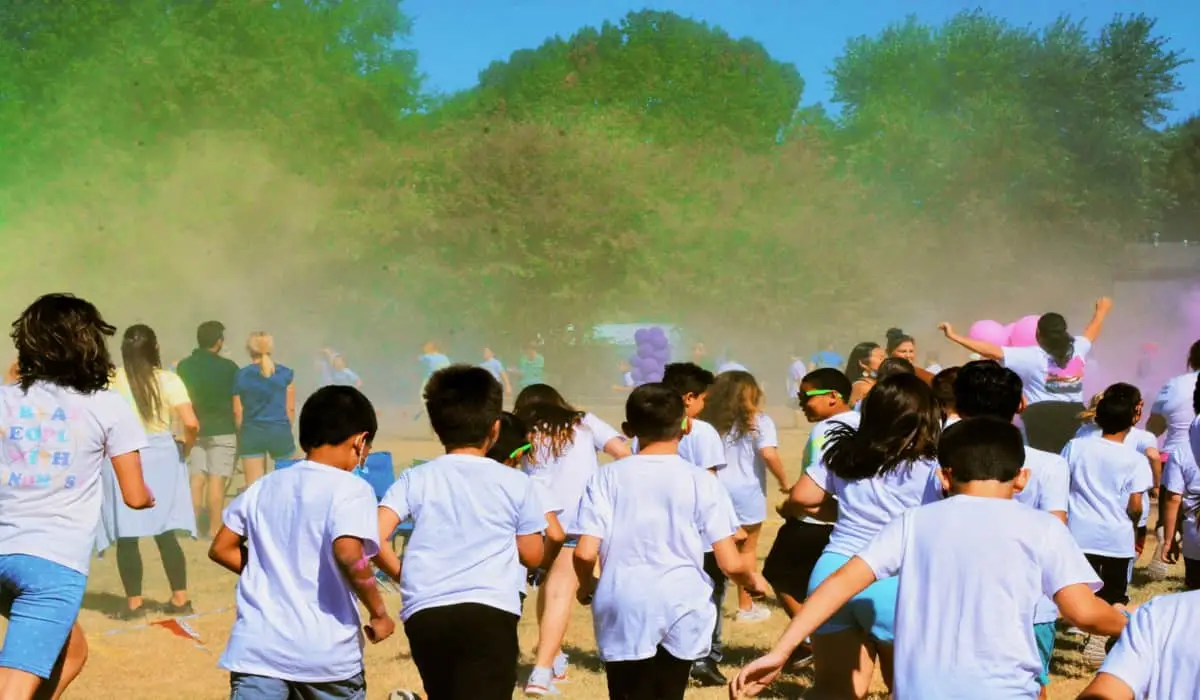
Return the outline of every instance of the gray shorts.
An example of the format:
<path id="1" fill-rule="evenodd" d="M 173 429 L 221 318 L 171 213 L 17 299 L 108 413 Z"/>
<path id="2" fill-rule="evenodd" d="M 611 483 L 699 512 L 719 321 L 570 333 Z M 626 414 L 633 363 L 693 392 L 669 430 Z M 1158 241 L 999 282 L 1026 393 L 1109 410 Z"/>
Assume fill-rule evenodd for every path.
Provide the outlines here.
<path id="1" fill-rule="evenodd" d="M 189 456 L 189 466 L 191 473 L 225 477 L 231 477 L 236 461 L 237 439 L 236 435 L 200 436 Z"/>

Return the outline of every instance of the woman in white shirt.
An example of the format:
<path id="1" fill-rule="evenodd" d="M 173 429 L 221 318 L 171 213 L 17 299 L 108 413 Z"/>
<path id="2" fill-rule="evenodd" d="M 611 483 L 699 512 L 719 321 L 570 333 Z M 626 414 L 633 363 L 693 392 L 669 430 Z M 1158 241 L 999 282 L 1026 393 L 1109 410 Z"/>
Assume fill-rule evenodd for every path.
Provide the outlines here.
<path id="1" fill-rule="evenodd" d="M 1006 347 L 956 334 L 949 322 L 938 325 L 948 339 L 985 358 L 1001 362 L 1019 375 L 1023 383 L 1026 408 L 1021 417 L 1029 445 L 1036 449 L 1058 453 L 1074 435 L 1080 425 L 1079 414 L 1084 411 L 1083 392 L 1084 363 L 1112 307 L 1112 300 L 1104 296 L 1096 302 L 1094 315 L 1081 336 L 1072 336 L 1068 331 L 1066 319 L 1060 314 L 1051 312 L 1040 316 L 1037 328 L 1037 344 L 1031 347 Z"/>
<path id="2" fill-rule="evenodd" d="M 598 452 L 602 451 L 616 459 L 631 455 L 627 442 L 616 430 L 592 414 L 581 411 L 570 405 L 556 389 L 544 384 L 534 384 L 524 388 L 515 400 L 514 413 L 529 429 L 532 448 L 523 461 L 524 472 L 548 489 L 554 503 L 562 508 L 560 519 L 567 536 L 565 547 L 573 550 L 579 536 L 577 520 L 580 503 L 589 480 L 599 469 Z M 579 584 L 570 556 L 558 556 L 539 587 L 537 606 L 539 625 L 539 639 L 534 667 L 525 688 L 527 696 L 553 694 L 553 681 L 566 679 L 566 658 L 560 651 Z"/>

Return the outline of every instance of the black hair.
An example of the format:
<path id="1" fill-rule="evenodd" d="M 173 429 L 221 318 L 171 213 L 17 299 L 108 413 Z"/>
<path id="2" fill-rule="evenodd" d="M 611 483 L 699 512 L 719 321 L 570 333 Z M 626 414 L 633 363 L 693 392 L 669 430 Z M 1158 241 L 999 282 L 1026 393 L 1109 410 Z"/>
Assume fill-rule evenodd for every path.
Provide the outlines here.
<path id="1" fill-rule="evenodd" d="M 837 392 L 843 401 L 848 402 L 852 391 L 852 384 L 843 372 L 834 368 L 819 368 L 806 374 L 801 380 L 800 385 L 808 385 L 818 390 L 832 390 Z"/>
<path id="2" fill-rule="evenodd" d="M 866 374 L 860 364 L 867 361 L 875 349 L 880 347 L 878 343 L 869 341 L 861 342 L 854 346 L 848 358 L 846 368 L 844 373 L 852 383 L 862 378 Z"/>
<path id="3" fill-rule="evenodd" d="M 490 459 L 509 466 L 516 466 L 511 459 L 513 453 L 530 444 L 528 431 L 524 423 L 516 414 L 506 411 L 501 414 L 500 421 L 500 427 L 496 441 L 488 451 L 486 456 Z"/>
<path id="4" fill-rule="evenodd" d="M 116 328 L 105 321 L 96 307 L 88 301 L 66 293 L 44 295 L 32 303 L 12 324 L 11 337 L 17 350 L 20 387 L 26 392 L 37 380 L 72 389 L 84 394 L 91 394 L 107 388 L 115 368 L 107 348 L 107 339 L 115 334 Z"/>
<path id="5" fill-rule="evenodd" d="M 225 327 L 221 322 L 213 320 L 201 323 L 198 327 L 196 332 L 197 344 L 199 348 L 207 350 L 213 348 L 224 339 Z"/>
<path id="6" fill-rule="evenodd" d="M 944 419 L 948 416 L 948 412 L 952 410 L 957 412 L 954 389 L 955 381 L 960 371 L 960 367 L 950 367 L 942 370 L 935 375 L 930 384 L 935 397 L 942 409 Z"/>
<path id="7" fill-rule="evenodd" d="M 298 421 L 299 445 L 306 452 L 325 446 L 336 446 L 357 435 L 365 433 L 368 444 L 372 443 L 378 431 L 378 423 L 375 409 L 367 397 L 354 387 L 339 385 L 330 385 L 317 390 L 303 404 Z"/>
<path id="8" fill-rule="evenodd" d="M 661 383 L 648 383 L 635 388 L 627 398 L 625 410 L 626 418 L 623 427 L 628 436 L 637 438 L 641 446 L 657 442 L 663 442 L 680 438 L 683 433 L 683 422 L 685 418 L 685 408 L 682 396 L 676 390 Z"/>
<path id="9" fill-rule="evenodd" d="M 881 380 L 890 376 L 903 373 L 915 374 L 915 368 L 911 362 L 906 359 L 898 357 L 887 357 L 880 365 L 877 371 L 877 379 Z"/>
<path id="10" fill-rule="evenodd" d="M 161 359 L 156 334 L 151 328 L 143 324 L 136 324 L 126 329 L 123 335 L 121 351 L 124 370 L 134 402 L 143 421 L 151 422 L 159 419 L 163 413 L 163 402 L 156 370 L 161 369 Z"/>
<path id="11" fill-rule="evenodd" d="M 1014 371 L 992 360 L 976 360 L 963 365 L 959 370 L 953 386 L 956 410 L 961 417 L 966 418 L 988 416 L 1011 422 L 1020 409 L 1024 383 Z"/>
<path id="12" fill-rule="evenodd" d="M 937 403 L 929 386 L 914 374 L 902 373 L 880 380 L 863 400 L 862 418 L 858 429 L 842 424 L 835 424 L 828 434 L 829 441 L 825 459 L 829 471 L 846 480 L 866 479 L 887 473 L 918 459 L 931 459 L 936 456 L 942 421 Z"/>
<path id="13" fill-rule="evenodd" d="M 1010 482 L 1015 479 L 1024 465 L 1026 455 L 1021 431 L 1009 421 L 990 416 L 981 416 L 964 419 L 947 428 L 942 434 L 938 448 L 939 465 L 948 472 L 953 482 L 988 481 Z"/>
<path id="14" fill-rule="evenodd" d="M 429 378 L 424 390 L 425 407 L 433 430 L 446 450 L 482 447 L 486 445 L 492 430 L 503 412 L 503 387 L 487 369 L 461 364 L 456 364 L 437 371 Z"/>
<path id="15" fill-rule="evenodd" d="M 1050 312 L 1042 315 L 1039 319 L 1037 325 L 1036 337 L 1038 345 L 1052 358 L 1059 367 L 1065 367 L 1070 361 L 1074 354 L 1074 337 L 1069 333 L 1066 320 L 1061 314 Z"/>
<path id="16" fill-rule="evenodd" d="M 715 375 L 709 371 L 692 362 L 678 362 L 665 365 L 663 377 L 661 383 L 677 391 L 681 396 L 692 395 L 699 396 L 707 391 L 710 386 L 715 382 Z"/>
<path id="17" fill-rule="evenodd" d="M 887 342 L 885 351 L 889 356 L 901 345 L 907 342 L 911 342 L 915 344 L 915 339 L 900 329 L 895 327 L 887 329 L 885 337 Z"/>
<path id="18" fill-rule="evenodd" d="M 1129 430 L 1137 420 L 1138 407 L 1142 400 L 1140 390 L 1135 386 L 1125 383 L 1115 383 L 1105 390 L 1096 407 L 1094 421 L 1104 434 L 1109 435 L 1117 434 Z"/>
<path id="19" fill-rule="evenodd" d="M 1198 340 L 1190 346 L 1187 360 L 1189 369 L 1195 371 L 1200 369 L 1200 340 Z"/>
<path id="20" fill-rule="evenodd" d="M 1196 388 L 1194 389 L 1193 396 L 1193 411 L 1198 414 L 1200 414 L 1200 382 L 1197 382 Z"/>

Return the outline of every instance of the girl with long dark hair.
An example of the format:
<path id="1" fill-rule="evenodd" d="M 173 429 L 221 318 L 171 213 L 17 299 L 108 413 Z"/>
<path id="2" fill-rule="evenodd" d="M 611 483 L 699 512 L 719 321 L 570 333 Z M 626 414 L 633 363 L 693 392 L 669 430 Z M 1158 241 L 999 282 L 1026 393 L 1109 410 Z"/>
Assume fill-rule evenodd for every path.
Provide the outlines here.
<path id="1" fill-rule="evenodd" d="M 865 399 L 859 427 L 837 423 L 826 434 L 828 447 L 821 460 L 812 463 L 793 489 L 790 501 L 810 516 L 825 517 L 837 513 L 830 540 L 810 576 L 809 593 L 868 544 L 883 527 L 908 509 L 941 499 L 941 485 L 937 477 L 936 446 L 941 434 L 942 415 L 931 388 L 912 373 L 899 373 L 879 381 Z M 896 577 L 875 582 L 838 611 L 812 636 L 815 672 L 814 695 L 821 697 L 866 697 L 877 657 L 889 686 L 895 625 Z"/>
<path id="2" fill-rule="evenodd" d="M 103 472 L 106 495 L 103 505 L 99 550 L 115 543 L 118 570 L 127 599 L 127 607 L 119 616 L 126 620 L 146 615 L 142 592 L 143 566 L 138 539 L 144 537 L 153 537 L 159 551 L 171 590 L 171 597 L 164 610 L 169 614 L 190 614 L 192 609 L 187 590 L 186 561 L 177 537 L 179 530 L 195 535 L 195 512 L 192 506 L 186 459 L 198 436 L 199 424 L 186 388 L 179 376 L 162 368 L 157 336 L 149 326 L 138 324 L 125 330 L 121 346 L 123 366 L 115 372 L 111 386 L 136 409 L 147 436 L 147 447 L 141 451 L 145 479 L 158 498 L 155 508 L 133 511 L 114 498 L 119 487 L 112 469 Z"/>
<path id="3" fill-rule="evenodd" d="M 1083 396 L 1083 376 L 1085 361 L 1112 307 L 1112 300 L 1104 296 L 1096 302 L 1094 315 L 1081 335 L 1075 336 L 1068 332 L 1067 322 L 1060 313 L 1046 313 L 1039 318 L 1036 335 L 1037 345 L 1030 347 L 1004 347 L 957 334 L 948 322 L 938 325 L 948 339 L 985 358 L 1001 362 L 1019 375 L 1023 382 L 1026 405 L 1022 418 L 1029 446 L 1058 454 L 1081 426 L 1080 414 L 1085 411 Z"/>
<path id="4" fill-rule="evenodd" d="M 865 341 L 857 344 L 850 353 L 844 373 L 851 382 L 852 390 L 848 402 L 852 408 L 867 395 L 875 383 L 875 377 L 880 365 L 886 358 L 884 350 L 877 342 Z"/>

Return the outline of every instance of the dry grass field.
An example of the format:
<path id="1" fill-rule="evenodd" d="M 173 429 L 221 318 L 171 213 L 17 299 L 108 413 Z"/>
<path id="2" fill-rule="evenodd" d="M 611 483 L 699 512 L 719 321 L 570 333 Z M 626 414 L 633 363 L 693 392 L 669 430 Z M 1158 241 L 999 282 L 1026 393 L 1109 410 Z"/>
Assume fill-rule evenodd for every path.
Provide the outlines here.
<path id="1" fill-rule="evenodd" d="M 124 603 L 113 556 L 95 561 L 80 621 L 89 635 L 91 653 L 87 668 L 67 696 L 100 700 L 214 700 L 228 696 L 228 676 L 216 666 L 232 623 L 235 577 L 207 561 L 205 541 L 186 541 L 184 546 L 189 562 L 189 584 L 198 615 L 186 621 L 203 638 L 204 649 L 159 627 L 115 621 L 106 615 Z M 560 686 L 564 698 L 590 699 L 607 697 L 602 665 L 596 654 L 589 610 L 581 608 L 575 612 L 566 646 L 572 662 L 569 682 Z M 401 628 L 383 644 L 367 648 L 366 666 L 370 699 L 385 698 L 392 688 L 420 689 L 420 681 Z M 773 607 L 773 616 L 765 622 L 746 624 L 726 619 L 727 673 L 770 646 L 787 621 L 783 612 Z M 392 451 L 398 465 L 438 454 L 437 444 L 405 415 L 389 416 L 375 449 Z M 1050 695 L 1055 700 L 1074 698 L 1089 676 L 1079 660 L 1081 641 L 1061 634 Z M 170 596 L 154 545 L 148 541 L 142 543 L 146 574 L 145 591 L 149 602 L 163 602 Z M 804 429 L 781 431 L 781 447 L 786 464 L 795 472 L 806 435 Z M 523 665 L 530 662 L 537 629 L 530 602 L 520 627 Z M 1165 582 L 1147 585 L 1135 580 L 1134 594 L 1138 602 L 1151 596 L 1180 589 L 1180 570 Z M 767 697 L 801 698 L 809 680 L 804 676 L 784 677 Z M 692 688 L 687 697 L 699 700 L 726 698 L 726 690 Z M 777 517 L 766 524 L 759 555 L 764 558 L 780 522 Z M 387 598 L 392 611 L 400 607 L 397 595 Z M 791 425 L 790 415 L 777 417 L 780 426 Z M 611 410 L 597 412 L 609 419 L 616 419 Z M 882 683 L 876 683 L 881 692 L 872 697 L 886 697 Z M 726 613 L 732 609 L 734 596 L 728 596 Z M 528 667 L 522 666 L 522 683 Z"/>

